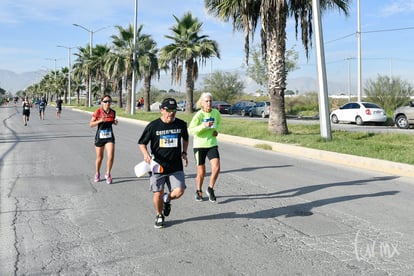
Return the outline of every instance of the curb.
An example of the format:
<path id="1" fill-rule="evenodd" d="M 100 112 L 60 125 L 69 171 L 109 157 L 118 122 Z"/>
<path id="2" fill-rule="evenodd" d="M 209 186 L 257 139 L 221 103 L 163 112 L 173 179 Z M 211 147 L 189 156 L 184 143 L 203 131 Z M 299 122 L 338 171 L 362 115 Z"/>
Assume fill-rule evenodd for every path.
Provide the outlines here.
<path id="1" fill-rule="evenodd" d="M 250 146 L 254 147 L 260 144 L 266 144 L 272 147 L 272 151 L 285 154 L 298 156 L 310 159 L 333 163 L 356 168 L 385 173 L 388 173 L 394 175 L 414 178 L 414 165 L 407 164 L 371 158 L 332 152 L 285 144 L 242 137 L 223 134 L 219 134 L 218 140 Z"/>

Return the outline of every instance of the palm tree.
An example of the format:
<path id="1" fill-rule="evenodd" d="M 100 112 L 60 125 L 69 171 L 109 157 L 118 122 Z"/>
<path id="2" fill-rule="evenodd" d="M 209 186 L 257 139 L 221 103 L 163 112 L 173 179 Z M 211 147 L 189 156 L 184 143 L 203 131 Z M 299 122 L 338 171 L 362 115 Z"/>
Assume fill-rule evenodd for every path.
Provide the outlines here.
<path id="1" fill-rule="evenodd" d="M 207 35 L 199 35 L 202 28 L 202 23 L 199 22 L 197 18 L 193 18 L 192 14 L 188 12 L 180 19 L 175 16 L 176 24 L 170 29 L 173 34 L 164 36 L 174 42 L 161 48 L 159 58 L 160 65 L 165 68 L 170 64 L 172 79 L 173 82 L 180 83 L 183 70 L 186 69 L 186 113 L 193 113 L 193 102 L 194 84 L 198 77 L 198 65 L 199 61 L 203 67 L 208 59 L 215 56 L 220 59 L 220 56 L 217 43 L 213 40 L 209 40 Z"/>
<path id="2" fill-rule="evenodd" d="M 67 103 L 67 96 L 71 94 L 70 93 L 68 90 L 69 72 L 69 71 L 68 67 L 65 67 L 61 68 L 62 79 L 63 91 L 64 104 L 65 103 Z M 57 96 L 61 96 L 59 93 Z"/>
<path id="3" fill-rule="evenodd" d="M 94 97 L 100 97 L 107 93 L 108 87 L 109 78 L 105 70 L 105 61 L 110 52 L 110 48 L 105 45 L 97 45 L 93 48 L 92 55 L 92 69 L 93 67 L 92 73 L 96 82 L 100 84 L 100 88 L 96 91 L 100 91 L 100 95 L 93 94 Z"/>
<path id="4" fill-rule="evenodd" d="M 135 64 L 133 64 L 133 53 L 134 49 L 133 40 L 133 34 L 134 30 L 131 24 L 125 29 L 120 26 L 117 26 L 119 32 L 118 36 L 113 35 L 114 52 L 110 55 L 106 61 L 106 70 L 116 84 L 115 86 L 119 86 L 120 81 L 124 75 L 127 79 L 127 91 L 128 91 L 126 112 L 130 112 L 133 103 L 131 102 L 132 88 L 132 70 L 135 70 L 138 80 L 144 80 L 145 100 L 145 110 L 150 111 L 150 99 L 151 79 L 156 76 L 159 76 L 159 72 L 156 43 L 151 37 L 150 35 L 142 34 L 143 25 L 140 25 L 137 30 L 136 37 L 136 52 L 137 58 Z"/>
<path id="5" fill-rule="evenodd" d="M 92 67 L 91 63 L 90 52 L 90 47 L 89 45 L 86 47 L 79 47 L 78 49 L 78 53 L 73 54 L 78 57 L 77 58 L 74 63 L 73 67 L 73 71 L 74 77 L 78 79 L 83 81 L 85 83 L 85 87 L 89 87 L 89 75 L 91 72 Z M 89 90 L 86 96 L 85 102 L 85 106 L 89 106 Z"/>
<path id="6" fill-rule="evenodd" d="M 123 76 L 126 77 L 127 83 L 127 100 L 125 112 L 130 113 L 132 106 L 131 98 L 132 94 L 132 72 L 134 68 L 137 68 L 137 65 L 133 63 L 133 59 L 134 43 L 133 39 L 134 37 L 134 29 L 133 25 L 129 24 L 125 30 L 122 26 L 115 26 L 118 30 L 119 34 L 111 36 L 114 49 L 115 53 L 111 54 L 106 62 L 106 69 L 109 74 L 111 78 L 115 78 L 119 80 L 119 77 Z M 142 28 L 142 24 L 137 31 L 137 37 L 138 37 Z"/>
<path id="7" fill-rule="evenodd" d="M 55 86 L 55 90 L 54 90 L 56 98 L 59 96 L 64 95 L 67 90 L 67 75 L 65 74 L 65 70 L 66 72 L 68 71 L 67 67 L 65 67 L 60 70 L 62 71 L 57 71 L 55 77 L 55 82 L 54 80 Z M 53 101 L 55 97 L 54 98 L 52 94 L 50 101 Z"/>
<path id="8" fill-rule="evenodd" d="M 48 101 L 50 101 L 52 96 L 51 97 L 52 93 L 57 93 L 58 91 L 58 79 L 57 75 L 58 71 L 50 71 L 48 74 L 43 77 L 40 83 L 38 94 L 38 96 L 45 96 Z"/>
<path id="9" fill-rule="evenodd" d="M 119 100 L 118 103 L 118 107 L 121 108 L 123 107 L 122 98 L 123 100 L 122 89 L 123 78 L 126 74 L 124 69 L 128 66 L 124 63 L 127 62 L 124 57 L 120 54 L 112 52 L 111 52 L 106 56 L 105 65 L 105 71 L 108 76 L 109 76 L 110 80 L 112 83 L 112 87 L 113 89 L 118 91 L 118 96 Z M 128 112 L 128 110 L 125 111 Z"/>
<path id="10" fill-rule="evenodd" d="M 144 80 L 144 111 L 150 111 L 150 106 L 151 98 L 150 100 L 151 82 L 152 78 L 156 77 L 160 78 L 160 71 L 159 67 L 157 53 L 158 55 L 158 50 L 156 42 L 149 36 L 143 35 L 137 36 L 137 50 L 138 72 L 137 76 L 139 80 Z"/>
<path id="11" fill-rule="evenodd" d="M 76 92 L 76 97 L 78 106 L 80 103 L 80 92 L 83 90 L 85 90 L 85 86 L 82 81 L 82 79 L 79 75 L 73 74 L 71 77 L 71 87 L 72 91 Z"/>
<path id="12" fill-rule="evenodd" d="M 305 49 L 307 58 L 311 46 L 312 28 L 312 0 L 307 0 L 205 0 L 205 6 L 209 13 L 225 21 L 233 20 L 233 30 L 243 30 L 245 33 L 245 41 L 246 63 L 248 62 L 250 39 L 254 39 L 253 38 L 258 22 L 261 27 L 260 31 L 262 52 L 266 61 L 268 70 L 268 90 L 270 97 L 271 105 L 268 130 L 272 133 L 282 135 L 288 134 L 285 110 L 284 94 L 286 87 L 286 78 L 287 74 L 286 67 L 286 23 L 289 16 L 294 17 L 296 25 L 296 35 L 298 35 L 298 28 L 300 24 L 302 43 Z M 321 10 L 333 9 L 336 8 L 348 16 L 349 2 L 352 0 L 320 0 L 320 6 Z"/>

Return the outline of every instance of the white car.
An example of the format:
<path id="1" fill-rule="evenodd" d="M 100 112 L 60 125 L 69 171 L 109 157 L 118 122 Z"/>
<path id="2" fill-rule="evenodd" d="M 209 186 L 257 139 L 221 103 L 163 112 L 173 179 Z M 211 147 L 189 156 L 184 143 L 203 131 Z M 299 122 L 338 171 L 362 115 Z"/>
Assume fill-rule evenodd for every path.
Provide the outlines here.
<path id="1" fill-rule="evenodd" d="M 379 123 L 383 123 L 387 121 L 387 117 L 384 109 L 378 106 L 377 104 L 369 102 L 350 102 L 331 112 L 330 118 L 332 123 L 336 124 L 340 122 L 348 122 L 355 123 L 358 125 L 362 125 L 367 122 Z"/>

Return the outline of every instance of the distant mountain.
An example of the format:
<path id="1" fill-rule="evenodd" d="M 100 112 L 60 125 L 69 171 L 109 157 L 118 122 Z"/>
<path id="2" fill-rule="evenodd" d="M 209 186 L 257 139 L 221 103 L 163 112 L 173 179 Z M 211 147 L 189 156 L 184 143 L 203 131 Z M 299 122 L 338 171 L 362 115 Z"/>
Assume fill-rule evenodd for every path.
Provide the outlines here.
<path id="1" fill-rule="evenodd" d="M 25 89 L 29 86 L 40 81 L 45 74 L 48 72 L 44 70 L 33 71 L 31 72 L 17 73 L 7 70 L 0 69 L 0 87 L 13 94 L 21 90 Z M 318 91 L 318 84 L 316 79 L 311 77 L 288 78 L 287 83 L 287 89 L 303 94 L 309 92 L 314 92 Z M 157 88 L 167 90 L 172 89 L 183 92 L 185 91 L 185 81 L 183 78 L 181 85 L 171 84 L 171 78 L 170 74 L 161 73 L 160 80 L 153 80 L 152 85 Z M 244 92 L 249 94 L 257 92 L 259 90 L 265 90 L 264 88 L 258 85 L 251 79 L 241 70 L 230 72 L 238 74 L 240 79 L 244 81 L 246 87 Z M 328 82 L 329 94 L 339 94 L 347 91 L 346 85 L 333 82 Z M 196 89 L 202 88 L 205 79 L 210 77 L 210 74 L 201 74 L 198 79 L 195 85 Z M 143 84 L 138 82 L 137 89 L 140 90 Z"/>
<path id="2" fill-rule="evenodd" d="M 4 70 L 0 69 L 0 87 L 13 94 L 21 90 L 25 89 L 29 86 L 40 81 L 47 72 L 43 70 L 28 72 L 20 73 L 16 73 L 8 70 Z"/>

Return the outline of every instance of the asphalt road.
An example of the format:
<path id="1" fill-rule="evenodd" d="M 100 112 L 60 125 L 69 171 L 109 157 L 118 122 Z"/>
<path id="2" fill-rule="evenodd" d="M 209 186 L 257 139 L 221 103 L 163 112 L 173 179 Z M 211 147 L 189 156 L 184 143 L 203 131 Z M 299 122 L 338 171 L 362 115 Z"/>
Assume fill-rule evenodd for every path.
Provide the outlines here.
<path id="1" fill-rule="evenodd" d="M 95 154 L 93 145 L 94 129 L 88 128 L 90 114 L 64 109 L 61 120 L 54 118 L 54 107 L 47 107 L 45 121 L 40 121 L 33 110 L 28 127 L 23 125 L 20 107 L 0 107 L 1 130 L 0 135 L 0 275 L 414 275 L 414 220 L 412 215 L 414 193 L 413 178 L 393 174 L 358 169 L 302 157 L 262 150 L 237 143 L 237 137 L 232 141 L 220 140 L 222 170 L 216 187 L 217 203 L 195 201 L 195 165 L 191 154 L 189 167 L 185 169 L 188 189 L 182 198 L 174 202 L 164 229 L 153 229 L 155 216 L 147 177 L 135 178 L 132 167 L 143 159 L 137 149 L 137 139 L 143 129 L 143 124 L 120 118 L 120 124 L 115 128 L 116 152 L 112 185 L 93 182 Z"/>

